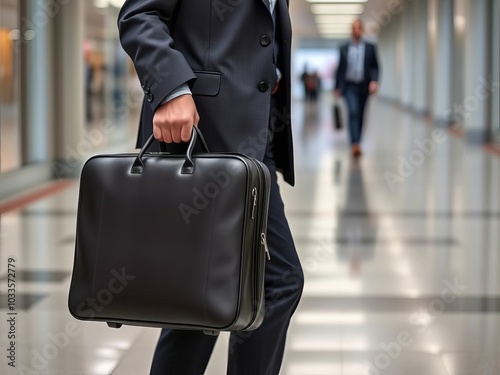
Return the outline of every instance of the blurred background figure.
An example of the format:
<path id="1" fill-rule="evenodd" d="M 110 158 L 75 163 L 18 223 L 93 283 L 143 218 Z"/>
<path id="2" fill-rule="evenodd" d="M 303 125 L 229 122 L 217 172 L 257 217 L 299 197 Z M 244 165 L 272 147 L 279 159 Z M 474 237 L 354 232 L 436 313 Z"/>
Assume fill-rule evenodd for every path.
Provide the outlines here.
<path id="1" fill-rule="evenodd" d="M 310 94 L 310 98 L 312 102 L 316 102 L 318 97 L 318 94 L 321 88 L 321 83 L 320 78 L 317 71 L 313 71 L 313 73 L 308 76 L 307 83 L 307 87 Z"/>
<path id="2" fill-rule="evenodd" d="M 314 103 L 318 100 L 318 95 L 321 89 L 321 79 L 317 70 L 309 72 L 307 64 L 304 67 L 303 73 L 301 75 L 301 79 L 304 89 L 304 98 L 306 102 L 310 103 Z"/>
<path id="3" fill-rule="evenodd" d="M 302 83 L 304 91 L 304 97 L 305 101 L 309 101 L 310 100 L 309 96 L 309 92 L 307 83 L 309 75 L 308 71 L 308 67 L 305 63 L 303 71 L 300 77 L 300 79 Z"/>
<path id="4" fill-rule="evenodd" d="M 352 40 L 344 45 L 340 48 L 340 60 L 336 75 L 335 94 L 336 98 L 343 96 L 346 101 L 349 113 L 349 130 L 351 139 L 352 151 L 353 156 L 357 157 L 361 155 L 361 150 L 360 146 L 362 133 L 365 107 L 369 95 L 376 93 L 378 89 L 379 69 L 376 46 L 363 38 L 364 30 L 363 24 L 361 20 L 357 19 L 352 23 Z"/>
<path id="5" fill-rule="evenodd" d="M 85 97 L 85 105 L 86 119 L 87 123 L 91 123 L 93 118 L 92 99 L 92 91 L 94 79 L 94 70 L 92 58 L 92 49 L 90 41 L 85 41 L 83 45 L 84 65 Z"/>

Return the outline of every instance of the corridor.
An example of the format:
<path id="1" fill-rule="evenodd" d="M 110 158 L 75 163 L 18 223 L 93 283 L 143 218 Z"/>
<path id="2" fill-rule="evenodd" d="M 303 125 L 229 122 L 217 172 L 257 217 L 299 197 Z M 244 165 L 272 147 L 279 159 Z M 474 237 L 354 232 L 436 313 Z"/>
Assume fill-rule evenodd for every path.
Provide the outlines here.
<path id="1" fill-rule="evenodd" d="M 500 157 L 479 146 L 471 146 L 447 130 L 435 127 L 422 118 L 381 99 L 375 99 L 370 104 L 361 160 L 352 159 L 345 129 L 337 133 L 332 126 L 330 96 L 324 95 L 316 106 L 295 102 L 293 118 L 297 182 L 294 188 L 281 184 L 288 217 L 306 276 L 304 295 L 290 329 L 282 375 L 500 375 L 500 202 Z M 104 324 L 75 321 L 67 310 L 67 297 L 73 260 L 78 183 L 74 181 L 68 188 L 25 206 L 2 214 L 0 224 L 0 329 L 0 366 L 2 374 L 127 375 L 147 374 L 159 330 L 134 327 L 111 329 Z M 6 276 L 9 257 L 15 262 L 17 273 L 17 369 L 8 368 Z M 224 375 L 228 336 L 221 334 L 206 375 Z M 114 152 L 131 150 L 133 146 L 132 138 L 129 145 L 105 151 Z"/>

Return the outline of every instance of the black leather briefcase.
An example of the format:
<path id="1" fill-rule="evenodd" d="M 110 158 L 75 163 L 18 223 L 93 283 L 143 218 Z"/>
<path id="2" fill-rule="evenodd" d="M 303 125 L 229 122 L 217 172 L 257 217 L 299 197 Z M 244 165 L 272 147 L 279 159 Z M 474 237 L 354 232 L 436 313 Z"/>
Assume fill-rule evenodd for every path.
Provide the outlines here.
<path id="1" fill-rule="evenodd" d="M 109 326 L 119 328 L 122 324 L 144 326 L 202 330 L 208 334 L 216 334 L 220 331 L 253 330 L 261 324 L 264 312 L 264 271 L 266 258 L 269 254 L 266 241 L 266 234 L 270 186 L 270 175 L 266 166 L 257 160 L 235 153 L 192 153 L 198 138 L 204 149 L 208 151 L 200 131 L 196 127 L 186 154 L 146 153 L 153 140 L 149 139 L 139 154 L 103 155 L 92 157 L 84 166 L 81 175 L 74 265 L 69 295 L 69 310 L 76 319 L 107 322 Z"/>
<path id="2" fill-rule="evenodd" d="M 340 105 L 337 103 L 335 103 L 333 107 L 334 125 L 335 129 L 337 130 L 341 130 L 343 127 L 341 113 Z"/>

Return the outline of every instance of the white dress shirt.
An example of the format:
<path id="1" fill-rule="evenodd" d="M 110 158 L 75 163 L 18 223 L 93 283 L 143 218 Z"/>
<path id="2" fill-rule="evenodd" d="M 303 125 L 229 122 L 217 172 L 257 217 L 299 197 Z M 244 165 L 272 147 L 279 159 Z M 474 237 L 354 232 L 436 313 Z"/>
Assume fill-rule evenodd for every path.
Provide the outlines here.
<path id="1" fill-rule="evenodd" d="M 364 80 L 364 71 L 365 49 L 365 43 L 362 39 L 357 43 L 353 40 L 349 45 L 348 50 L 347 63 L 346 80 L 350 82 L 357 83 L 362 83 Z"/>

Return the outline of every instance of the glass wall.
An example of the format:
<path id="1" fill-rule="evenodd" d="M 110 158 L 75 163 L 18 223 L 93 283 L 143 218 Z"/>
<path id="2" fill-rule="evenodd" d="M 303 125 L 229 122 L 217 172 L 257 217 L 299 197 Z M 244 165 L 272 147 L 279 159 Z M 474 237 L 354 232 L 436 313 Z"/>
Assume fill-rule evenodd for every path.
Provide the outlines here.
<path id="1" fill-rule="evenodd" d="M 500 144 L 500 89 L 499 85 L 500 79 L 500 0 L 493 0 L 492 26 L 492 67 L 494 91 L 492 101 L 492 120 L 493 132 L 492 137 L 494 142 Z"/>
<path id="2" fill-rule="evenodd" d="M 140 85 L 132 68 L 130 60 L 120 45 L 117 26 L 117 19 L 121 1 L 100 0 L 86 3 L 84 54 L 85 62 L 85 74 L 86 122 L 88 130 L 98 129 L 105 123 L 112 124 L 113 131 L 103 136 L 103 143 L 112 144 L 130 140 L 132 134 L 136 132 L 140 107 L 143 97 Z"/>
<path id="3" fill-rule="evenodd" d="M 0 0 L 0 199 L 19 193 L 23 189 L 29 189 L 52 178 L 51 165 L 53 142 L 53 92 L 54 81 L 52 73 L 54 64 L 51 40 L 53 36 L 52 29 L 53 21 L 60 9 L 54 7 L 50 0 Z"/>
<path id="4" fill-rule="evenodd" d="M 19 6 L 18 1 L 0 0 L 0 173 L 11 171 L 17 169 L 21 166 L 21 137 L 20 114 L 20 55 L 19 40 L 20 36 L 19 25 Z"/>

